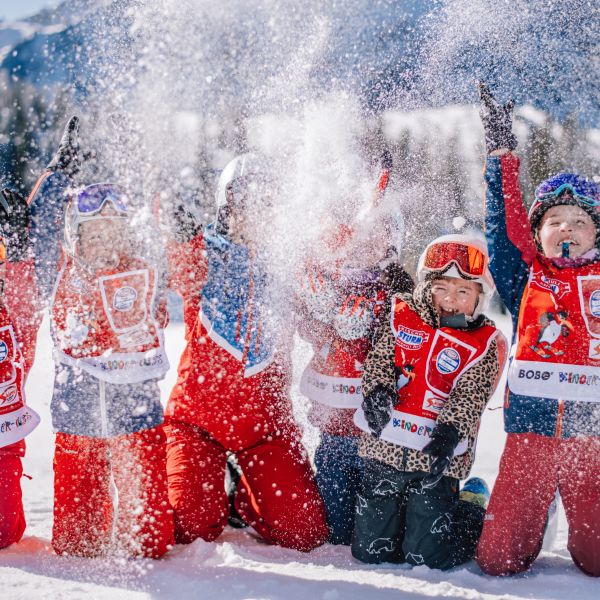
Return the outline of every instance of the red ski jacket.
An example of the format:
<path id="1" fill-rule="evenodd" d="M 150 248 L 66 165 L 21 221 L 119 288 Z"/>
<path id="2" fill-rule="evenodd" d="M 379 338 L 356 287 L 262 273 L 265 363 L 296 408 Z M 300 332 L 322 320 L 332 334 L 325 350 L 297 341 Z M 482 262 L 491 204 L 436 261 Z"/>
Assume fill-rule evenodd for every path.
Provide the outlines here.
<path id="1" fill-rule="evenodd" d="M 291 335 L 282 335 L 290 322 L 274 323 L 278 311 L 274 309 L 271 283 L 260 260 L 243 247 L 232 243 L 209 226 L 188 243 L 171 242 L 168 252 L 171 271 L 171 287 L 181 295 L 184 301 L 184 318 L 187 344 L 178 366 L 178 379 L 167 405 L 166 418 L 192 424 L 205 430 L 226 448 L 234 451 L 254 445 L 272 434 L 293 428 L 292 408 L 289 393 Z"/>

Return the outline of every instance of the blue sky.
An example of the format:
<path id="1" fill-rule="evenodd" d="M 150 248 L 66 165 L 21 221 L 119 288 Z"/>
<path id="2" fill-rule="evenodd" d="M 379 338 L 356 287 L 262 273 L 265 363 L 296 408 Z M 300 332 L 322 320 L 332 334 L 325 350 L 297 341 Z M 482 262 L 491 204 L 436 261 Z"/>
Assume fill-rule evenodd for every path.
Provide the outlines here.
<path id="1" fill-rule="evenodd" d="M 57 4 L 57 0 L 0 0 L 0 18 L 12 20 L 24 17 L 33 14 L 43 7 L 48 6 L 53 4 Z"/>

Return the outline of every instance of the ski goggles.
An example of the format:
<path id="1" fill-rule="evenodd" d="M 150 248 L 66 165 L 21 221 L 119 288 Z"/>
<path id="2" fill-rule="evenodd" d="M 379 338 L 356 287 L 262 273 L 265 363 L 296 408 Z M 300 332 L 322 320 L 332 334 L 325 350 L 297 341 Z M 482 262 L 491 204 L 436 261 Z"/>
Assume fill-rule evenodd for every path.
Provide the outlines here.
<path id="1" fill-rule="evenodd" d="M 423 267 L 427 269 L 436 271 L 441 270 L 448 266 L 453 261 L 463 274 L 467 276 L 479 277 L 483 275 L 487 266 L 487 256 L 480 250 L 475 247 L 464 244 L 451 242 L 446 242 L 430 246 L 425 253 Z"/>
<path id="2" fill-rule="evenodd" d="M 5 262 L 7 258 L 7 254 L 6 247 L 3 241 L 0 241 L 0 264 L 1 264 Z"/>
<path id="3" fill-rule="evenodd" d="M 589 206 L 600 206 L 600 189 L 592 182 L 582 177 L 577 176 L 573 174 L 565 174 L 551 178 L 538 186 L 535 193 L 536 200 L 542 202 L 555 199 L 565 192 L 569 192 L 575 200 Z"/>
<path id="4" fill-rule="evenodd" d="M 75 200 L 78 213 L 83 216 L 93 216 L 100 212 L 107 202 L 111 203 L 115 211 L 121 215 L 126 215 L 129 211 L 129 201 L 124 189 L 119 186 L 108 184 L 98 184 L 86 187 L 78 194 Z"/>

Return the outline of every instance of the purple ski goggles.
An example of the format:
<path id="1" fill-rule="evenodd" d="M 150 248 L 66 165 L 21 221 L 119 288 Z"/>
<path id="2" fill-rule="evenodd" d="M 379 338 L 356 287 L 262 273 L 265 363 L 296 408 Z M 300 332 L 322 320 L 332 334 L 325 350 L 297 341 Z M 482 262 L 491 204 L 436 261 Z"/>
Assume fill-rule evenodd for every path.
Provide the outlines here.
<path id="1" fill-rule="evenodd" d="M 578 175 L 567 173 L 563 173 L 550 178 L 539 185 L 535 192 L 535 197 L 537 201 L 542 202 L 557 198 L 563 193 L 568 191 L 576 201 L 589 206 L 600 206 L 600 188 L 592 181 Z"/>
<path id="2" fill-rule="evenodd" d="M 79 214 L 85 216 L 91 216 L 99 213 L 107 202 L 111 203 L 116 212 L 124 215 L 128 213 L 130 208 L 128 196 L 123 188 L 117 185 L 111 184 L 95 184 L 86 187 L 76 196 L 76 205 Z"/>

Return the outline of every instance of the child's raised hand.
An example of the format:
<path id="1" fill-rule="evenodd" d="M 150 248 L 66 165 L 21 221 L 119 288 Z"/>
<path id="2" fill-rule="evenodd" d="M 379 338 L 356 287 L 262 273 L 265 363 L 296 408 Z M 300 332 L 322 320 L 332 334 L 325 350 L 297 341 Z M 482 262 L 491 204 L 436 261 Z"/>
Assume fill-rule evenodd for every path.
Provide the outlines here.
<path id="1" fill-rule="evenodd" d="M 60 171 L 71 177 L 76 176 L 80 169 L 81 161 L 79 141 L 79 118 L 73 115 L 69 120 L 66 125 L 58 148 L 52 159 L 46 168 L 52 171 Z"/>
<path id="2" fill-rule="evenodd" d="M 6 247 L 8 262 L 17 262 L 26 258 L 27 253 L 29 246 L 29 212 L 26 199 L 17 192 L 8 188 L 2 188 L 0 195 L 0 228 Z"/>
<path id="3" fill-rule="evenodd" d="M 334 318 L 333 324 L 337 332 L 343 340 L 354 340 L 366 337 L 369 333 L 374 320 L 374 309 L 375 299 L 362 296 L 349 296 L 344 303 Z"/>
<path id="4" fill-rule="evenodd" d="M 309 265 L 304 273 L 300 275 L 300 291 L 299 293 L 301 300 L 305 305 L 311 317 L 326 324 L 330 324 L 334 318 L 336 309 L 339 301 L 338 295 L 330 279 L 316 265 Z"/>
<path id="5" fill-rule="evenodd" d="M 512 131 L 512 115 L 514 107 L 514 103 L 511 99 L 505 104 L 500 104 L 493 96 L 490 89 L 485 83 L 480 81 L 478 87 L 481 102 L 480 115 L 485 133 L 486 150 L 488 154 L 496 150 L 503 149 L 514 150 L 517 146 L 517 141 Z"/>

